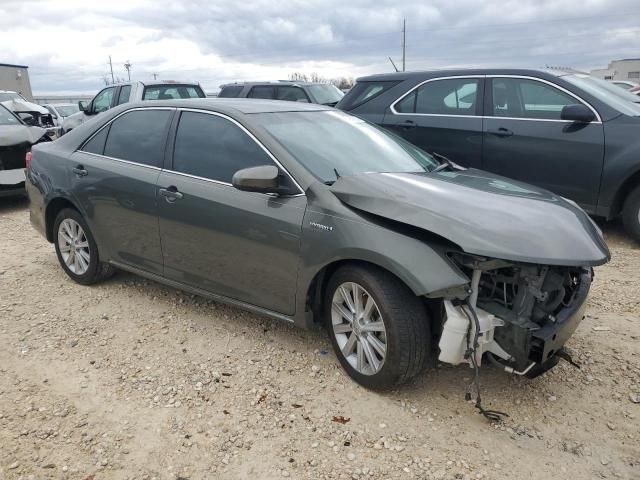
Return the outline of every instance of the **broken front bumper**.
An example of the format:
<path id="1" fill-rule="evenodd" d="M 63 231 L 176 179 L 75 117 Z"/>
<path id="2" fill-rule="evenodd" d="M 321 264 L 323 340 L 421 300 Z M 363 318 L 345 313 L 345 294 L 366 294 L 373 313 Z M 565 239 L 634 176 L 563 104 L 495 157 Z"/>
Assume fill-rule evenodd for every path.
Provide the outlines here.
<path id="1" fill-rule="evenodd" d="M 573 335 L 579 324 L 583 319 L 587 304 L 587 298 L 593 278 L 592 271 L 590 270 L 582 275 L 575 299 L 571 306 L 567 307 L 557 314 L 555 322 L 546 325 L 537 330 L 531 331 L 531 345 L 529 357 L 532 362 L 541 363 L 545 362 L 550 359 L 561 350 L 569 338 Z"/>

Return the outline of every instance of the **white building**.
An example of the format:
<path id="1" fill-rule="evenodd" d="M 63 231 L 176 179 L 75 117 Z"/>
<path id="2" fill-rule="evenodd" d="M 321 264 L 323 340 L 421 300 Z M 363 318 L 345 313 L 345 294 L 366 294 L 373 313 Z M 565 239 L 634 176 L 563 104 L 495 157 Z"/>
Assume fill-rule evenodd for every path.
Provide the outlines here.
<path id="1" fill-rule="evenodd" d="M 640 58 L 634 59 L 624 59 L 611 61 L 606 69 L 595 69 L 590 72 L 593 76 L 607 80 L 630 80 L 634 82 L 640 83 Z"/>

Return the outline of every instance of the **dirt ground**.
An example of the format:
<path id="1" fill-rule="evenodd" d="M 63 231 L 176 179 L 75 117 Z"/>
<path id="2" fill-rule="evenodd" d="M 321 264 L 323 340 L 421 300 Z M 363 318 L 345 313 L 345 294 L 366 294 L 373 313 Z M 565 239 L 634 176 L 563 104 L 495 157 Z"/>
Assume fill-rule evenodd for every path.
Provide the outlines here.
<path id="1" fill-rule="evenodd" d="M 568 345 L 582 369 L 564 363 L 536 380 L 518 379 L 490 367 L 482 367 L 481 376 L 485 405 L 511 415 L 501 424 L 491 424 L 463 399 L 471 369 L 445 366 L 425 373 L 410 385 L 385 394 L 364 390 L 348 378 L 339 366 L 324 331 L 301 331 L 290 325 L 192 296 L 123 272 L 102 284 L 87 288 L 73 283 L 58 265 L 53 248 L 30 227 L 26 200 L 1 200 L 0 211 L 0 479 L 273 479 L 277 478 L 348 479 L 408 478 L 413 479 L 640 479 L 640 246 L 625 237 L 619 225 L 604 225 L 613 257 L 609 264 L 597 269 L 587 316 Z"/>

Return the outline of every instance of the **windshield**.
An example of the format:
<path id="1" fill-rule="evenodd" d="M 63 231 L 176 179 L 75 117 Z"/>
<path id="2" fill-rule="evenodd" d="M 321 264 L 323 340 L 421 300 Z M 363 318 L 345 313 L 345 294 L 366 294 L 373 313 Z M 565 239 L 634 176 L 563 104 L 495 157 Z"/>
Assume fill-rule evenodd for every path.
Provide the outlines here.
<path id="1" fill-rule="evenodd" d="M 640 104 L 635 102 L 640 102 L 640 97 L 632 94 L 620 88 L 609 82 L 584 74 L 571 74 L 562 77 L 563 79 L 584 90 L 597 98 L 611 107 L 626 115 L 633 116 L 640 116 Z"/>
<path id="2" fill-rule="evenodd" d="M 147 86 L 144 91 L 143 100 L 163 100 L 178 99 L 201 98 L 206 98 L 205 94 L 199 86 L 166 84 L 167 85 Z"/>
<path id="3" fill-rule="evenodd" d="M 0 102 L 2 102 L 14 100 L 25 100 L 25 99 L 15 92 L 0 92 Z"/>
<path id="4" fill-rule="evenodd" d="M 315 103 L 329 105 L 334 105 L 345 95 L 337 87 L 331 84 L 324 84 L 320 85 L 309 85 L 305 88 L 310 92 L 312 97 L 315 99 Z"/>
<path id="5" fill-rule="evenodd" d="M 438 165 L 437 161 L 431 156 L 392 133 L 360 119 L 338 111 L 318 111 L 314 112 L 290 112 L 266 113 L 255 115 L 261 126 L 316 177 L 322 181 L 329 184 L 336 180 L 338 176 L 345 176 L 373 172 L 421 172 L 430 171 Z"/>
<path id="6" fill-rule="evenodd" d="M 4 106 L 0 105 L 0 125 L 16 125 L 20 124 L 20 121 L 7 109 Z"/>
<path id="7" fill-rule="evenodd" d="M 79 107 L 76 105 L 58 105 L 60 106 L 55 106 L 55 108 L 59 115 L 63 117 L 67 117 L 75 113 L 79 112 Z"/>

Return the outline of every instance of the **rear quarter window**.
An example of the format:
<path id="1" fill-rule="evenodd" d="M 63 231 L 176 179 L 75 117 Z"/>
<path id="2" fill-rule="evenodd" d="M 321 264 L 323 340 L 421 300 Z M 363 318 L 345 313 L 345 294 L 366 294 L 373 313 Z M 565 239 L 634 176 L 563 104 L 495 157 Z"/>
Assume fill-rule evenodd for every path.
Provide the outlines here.
<path id="1" fill-rule="evenodd" d="M 336 107 L 343 110 L 351 110 L 377 97 L 401 82 L 399 81 L 368 81 L 366 82 L 358 82 L 340 101 Z"/>

